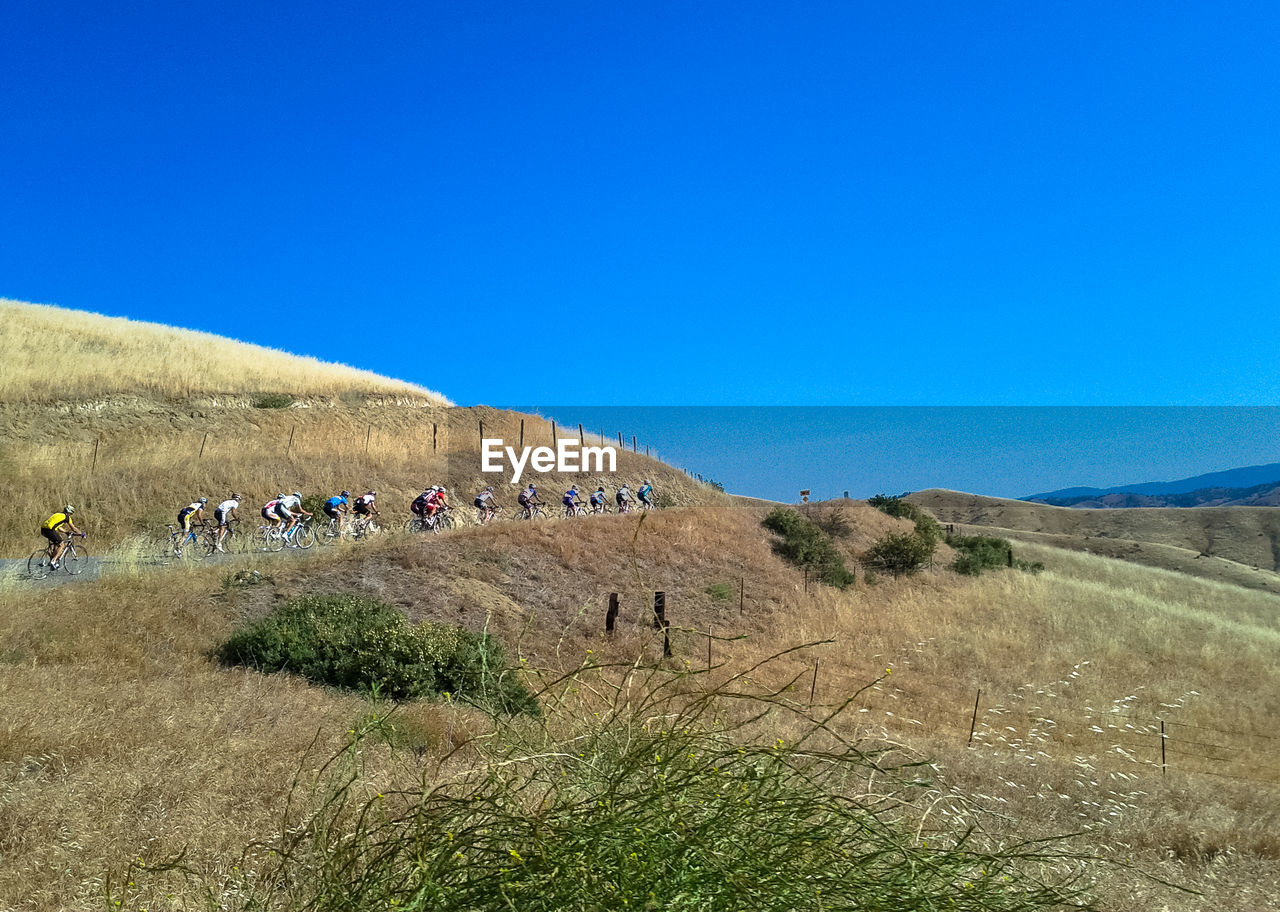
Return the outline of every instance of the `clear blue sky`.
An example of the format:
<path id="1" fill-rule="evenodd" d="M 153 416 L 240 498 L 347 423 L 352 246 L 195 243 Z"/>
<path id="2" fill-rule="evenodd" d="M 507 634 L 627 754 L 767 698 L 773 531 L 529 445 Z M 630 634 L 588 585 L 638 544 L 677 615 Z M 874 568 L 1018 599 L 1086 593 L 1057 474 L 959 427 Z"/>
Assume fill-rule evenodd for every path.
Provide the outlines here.
<path id="1" fill-rule="evenodd" d="M 0 295 L 186 325 L 358 365 L 426 384 L 463 403 L 582 402 L 597 404 L 1275 404 L 1280 402 L 1280 64 L 1280 5 L 1262 2 L 898 3 L 829 2 L 567 3 L 102 3 L 9 0 L 0 15 Z M 512 358 L 518 340 L 534 346 L 527 362 Z M 477 345 L 497 353 L 479 366 Z"/>
<path id="2" fill-rule="evenodd" d="M 633 435 L 667 461 L 722 483 L 731 492 L 795 502 L 801 489 L 811 490 L 815 499 L 838 497 L 846 490 L 855 498 L 939 488 L 1017 499 L 1073 486 L 1111 487 L 1155 481 L 1172 481 L 1227 469 L 1280 462 L 1280 407 L 1165 407 L 1157 408 L 1035 407 L 773 407 L 593 407 L 578 405 L 539 409 L 575 431 L 578 422 L 609 437 L 621 432 L 628 448 Z"/>

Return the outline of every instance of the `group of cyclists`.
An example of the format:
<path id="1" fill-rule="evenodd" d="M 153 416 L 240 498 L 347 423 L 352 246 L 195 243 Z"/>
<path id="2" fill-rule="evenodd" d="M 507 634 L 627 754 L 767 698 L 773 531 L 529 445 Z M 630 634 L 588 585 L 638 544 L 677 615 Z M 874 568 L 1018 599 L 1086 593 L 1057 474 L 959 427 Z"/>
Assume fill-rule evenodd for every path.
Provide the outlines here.
<path id="1" fill-rule="evenodd" d="M 361 533 L 379 514 L 376 504 L 377 491 L 371 490 L 357 497 L 345 490 L 325 500 L 321 510 L 336 524 L 335 531 Z M 271 529 L 281 531 L 286 538 L 294 528 L 314 515 L 303 507 L 301 492 L 295 491 L 290 494 L 280 493 L 261 507 L 261 515 Z M 51 568 L 57 570 L 71 534 L 85 536 L 71 521 L 76 509 L 69 503 L 41 524 L 39 533 L 49 541 Z M 410 505 L 411 518 L 419 520 L 423 529 L 433 530 L 439 517 L 449 510 L 448 489 L 442 485 L 429 485 Z M 578 487 L 574 484 L 561 498 L 565 516 L 611 513 L 605 488 L 602 484 L 583 503 Z M 232 521 L 237 520 L 243 497 L 240 493 L 233 493 L 214 507 L 212 517 L 215 529 L 215 551 L 224 553 L 224 543 Z M 624 515 L 635 509 L 654 509 L 657 504 L 652 483 L 647 478 L 633 495 L 628 484 L 622 484 L 614 494 L 617 512 Z M 180 508 L 177 519 L 183 535 L 175 552 L 181 556 L 181 544 L 186 542 L 194 523 L 205 524 L 209 498 L 202 496 Z M 518 518 L 533 518 L 545 503 L 540 499 L 536 484 L 531 482 L 517 494 Z M 493 486 L 486 486 L 473 499 L 481 525 L 490 522 L 501 508 L 496 500 Z"/>
<path id="2" fill-rule="evenodd" d="M 578 488 L 574 485 L 562 495 L 561 501 L 566 517 L 612 512 L 608 505 L 608 496 L 603 484 L 589 494 L 588 503 L 583 503 Z M 650 481 L 646 478 L 639 489 L 633 494 L 628 484 L 623 483 L 616 492 L 614 497 L 618 514 L 626 514 L 638 507 L 642 509 L 656 509 L 656 496 Z M 536 485 L 532 482 L 517 495 L 521 518 L 531 518 L 538 507 L 545 503 L 539 499 Z M 482 524 L 492 518 L 490 504 L 493 490 L 491 486 L 476 498 L 475 505 L 482 510 Z"/>

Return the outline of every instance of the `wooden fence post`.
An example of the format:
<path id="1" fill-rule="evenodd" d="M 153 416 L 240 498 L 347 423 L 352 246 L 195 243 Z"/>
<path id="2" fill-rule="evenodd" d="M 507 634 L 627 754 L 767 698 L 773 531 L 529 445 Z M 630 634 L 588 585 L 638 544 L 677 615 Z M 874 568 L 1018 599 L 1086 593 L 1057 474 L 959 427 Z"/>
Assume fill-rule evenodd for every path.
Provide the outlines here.
<path id="1" fill-rule="evenodd" d="M 1167 769 L 1166 758 L 1166 744 L 1165 721 L 1161 718 L 1160 723 L 1161 728 L 1160 732 L 1161 746 L 1161 768 L 1162 776 L 1166 774 Z"/>
<path id="2" fill-rule="evenodd" d="M 202 459 L 205 448 L 207 443 L 208 435 L 207 431 L 204 436 L 198 457 L 198 459 Z M 95 465 L 96 463 L 96 442 L 95 444 Z"/>
<path id="3" fill-rule="evenodd" d="M 364 450 L 367 455 L 369 448 L 371 436 L 371 423 L 367 427 L 366 440 Z"/>
<path id="4" fill-rule="evenodd" d="M 623 442 L 623 436 L 620 430 L 618 433 L 619 448 L 625 450 L 625 446 Z"/>
<path id="5" fill-rule="evenodd" d="M 976 719 L 978 712 L 981 691 L 979 687 L 976 697 L 971 722 L 971 726 L 968 739 L 968 743 L 971 744 L 973 739 L 976 726 Z"/>
<path id="6" fill-rule="evenodd" d="M 656 591 L 654 594 L 653 611 L 654 615 L 653 624 L 655 629 L 660 629 L 665 626 L 666 622 L 665 611 L 665 591 Z"/>
<path id="7" fill-rule="evenodd" d="M 584 429 L 582 423 L 579 423 L 580 446 L 585 448 L 585 438 Z"/>
<path id="8" fill-rule="evenodd" d="M 638 452 L 637 443 L 637 439 L 635 435 L 633 435 L 633 453 Z"/>
<path id="9" fill-rule="evenodd" d="M 480 438 L 483 442 L 484 437 L 483 426 L 483 420 L 478 420 L 479 428 L 479 432 Z"/>
<path id="10" fill-rule="evenodd" d="M 818 678 L 819 664 L 819 660 L 815 658 L 813 677 L 809 702 L 811 707 L 813 705 L 815 693 L 816 693 L 816 685 Z"/>
<path id="11" fill-rule="evenodd" d="M 551 422 L 552 436 L 552 449 L 554 450 L 557 445 L 557 430 L 556 423 L 554 420 Z"/>
<path id="12" fill-rule="evenodd" d="M 438 429 L 438 424 L 433 421 L 433 452 L 437 451 Z"/>
<path id="13" fill-rule="evenodd" d="M 745 588 L 744 577 L 740 576 L 740 616 L 742 616 L 744 612 L 745 596 Z"/>
<path id="14" fill-rule="evenodd" d="M 521 450 L 523 450 L 524 444 L 525 422 L 523 417 L 520 422 L 520 429 L 519 446 Z"/>
<path id="15" fill-rule="evenodd" d="M 713 628 L 710 624 L 708 627 L 707 642 L 707 669 L 710 670 L 712 666 L 712 632 Z"/>
<path id="16" fill-rule="evenodd" d="M 290 438 L 286 450 L 286 456 L 289 455 L 296 430 L 296 426 L 295 424 L 291 430 Z"/>
<path id="17" fill-rule="evenodd" d="M 619 608 L 619 597 L 617 592 L 610 593 L 605 625 L 606 633 L 612 634 L 614 632 L 616 620 Z"/>

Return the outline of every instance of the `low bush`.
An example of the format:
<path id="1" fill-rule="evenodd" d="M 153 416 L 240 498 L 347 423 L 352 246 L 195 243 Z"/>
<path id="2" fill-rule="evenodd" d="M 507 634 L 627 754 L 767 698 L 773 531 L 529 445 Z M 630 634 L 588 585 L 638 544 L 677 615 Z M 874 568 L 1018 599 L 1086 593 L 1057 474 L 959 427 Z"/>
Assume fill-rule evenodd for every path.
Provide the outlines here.
<path id="1" fill-rule="evenodd" d="M 252 401 L 253 407 L 261 409 L 281 409 L 290 407 L 296 401 L 293 395 L 286 393 L 267 393 L 259 396 Z"/>
<path id="2" fill-rule="evenodd" d="M 917 572 L 928 564 L 937 544 L 913 532 L 886 535 L 873 544 L 863 555 L 862 560 L 864 566 L 880 571 L 891 573 L 896 576 Z"/>
<path id="3" fill-rule="evenodd" d="M 535 697 L 508 671 L 504 650 L 494 638 L 451 625 L 435 623 L 411 624 L 398 609 L 375 600 L 351 595 L 309 595 L 294 600 L 234 633 L 222 646 L 218 655 L 225 664 L 254 666 L 266 672 L 285 671 L 295 672 L 314 682 L 352 690 L 371 691 L 395 700 L 437 697 L 448 693 L 452 698 L 506 714 L 538 714 Z"/>
<path id="4" fill-rule="evenodd" d="M 1041 562 L 1030 562 L 1014 559 L 1012 552 L 1012 545 L 1009 540 L 992 536 L 967 536 L 954 535 L 946 537 L 947 543 L 960 553 L 951 567 L 958 572 L 965 575 L 977 576 L 986 570 L 1010 567 L 1032 573 L 1038 573 L 1045 568 Z"/>
<path id="5" fill-rule="evenodd" d="M 714 600 L 721 601 L 730 599 L 734 593 L 735 587 L 728 583 L 721 582 L 708 585 L 705 590 Z"/>
<path id="6" fill-rule="evenodd" d="M 904 495 L 891 496 L 880 494 L 874 496 L 866 501 L 869 505 L 892 517 L 912 520 L 915 526 L 915 532 L 921 539 L 934 545 L 943 539 L 941 525 L 920 507 L 903 499 Z"/>
<path id="7" fill-rule="evenodd" d="M 855 576 L 846 566 L 843 558 L 833 545 L 828 535 L 814 522 L 793 509 L 778 507 L 766 516 L 762 523 L 764 527 L 780 536 L 782 540 L 775 544 L 775 550 L 786 559 L 799 566 L 816 571 L 818 578 L 823 582 L 834 587 L 843 589 L 855 582 Z"/>

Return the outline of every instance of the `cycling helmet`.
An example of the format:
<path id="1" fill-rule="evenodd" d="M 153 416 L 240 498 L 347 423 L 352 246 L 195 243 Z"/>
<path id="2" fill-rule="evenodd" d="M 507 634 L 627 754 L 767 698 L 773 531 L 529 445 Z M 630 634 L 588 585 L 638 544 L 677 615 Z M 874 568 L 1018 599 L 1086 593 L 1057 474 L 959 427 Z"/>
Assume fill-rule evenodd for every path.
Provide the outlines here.
<path id="1" fill-rule="evenodd" d="M 282 493 L 278 493 L 275 497 L 276 501 L 284 498 L 286 494 Z"/>
<path id="2" fill-rule="evenodd" d="M 444 486 L 440 486 L 438 490 L 439 493 L 447 493 L 447 488 Z"/>
<path id="3" fill-rule="evenodd" d="M 299 498 L 301 498 L 302 494 L 298 491 L 294 491 L 292 496 Z"/>
<path id="4" fill-rule="evenodd" d="M 651 483 L 650 480 L 646 479 L 643 482 L 643 484 L 648 485 Z"/>
<path id="5" fill-rule="evenodd" d="M 68 504 L 63 507 L 63 513 L 69 516 L 70 515 L 74 514 L 75 510 L 73 506 Z"/>
<path id="6" fill-rule="evenodd" d="M 343 490 L 340 495 L 341 497 L 345 498 L 350 497 L 350 492 L 346 490 Z"/>
<path id="7" fill-rule="evenodd" d="M 241 494 L 237 493 L 233 493 L 231 496 L 231 500 L 239 501 L 243 499 Z"/>
<path id="8" fill-rule="evenodd" d="M 375 496 L 376 498 L 376 491 L 371 490 L 367 492 L 367 496 Z"/>
<path id="9" fill-rule="evenodd" d="M 485 488 L 485 490 L 489 492 L 493 492 L 494 491 L 494 487 L 490 485 Z"/>
<path id="10" fill-rule="evenodd" d="M 536 490 L 536 485 L 532 483 L 530 483 L 529 488 L 531 490 Z"/>
<path id="11" fill-rule="evenodd" d="M 597 490 L 599 491 L 603 491 L 605 490 L 603 485 L 600 485 Z"/>
<path id="12" fill-rule="evenodd" d="M 208 501 L 207 497 L 203 496 L 201 496 L 198 500 L 199 503 L 203 505 L 208 503 Z"/>

